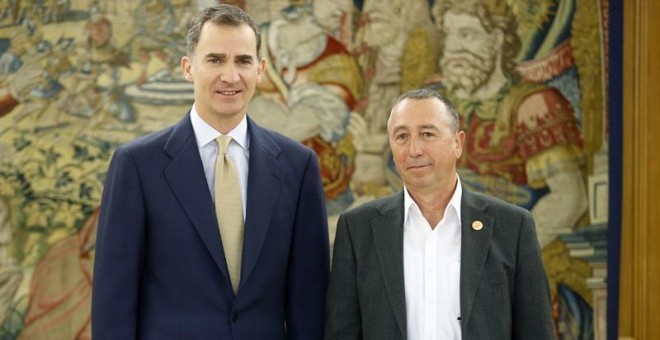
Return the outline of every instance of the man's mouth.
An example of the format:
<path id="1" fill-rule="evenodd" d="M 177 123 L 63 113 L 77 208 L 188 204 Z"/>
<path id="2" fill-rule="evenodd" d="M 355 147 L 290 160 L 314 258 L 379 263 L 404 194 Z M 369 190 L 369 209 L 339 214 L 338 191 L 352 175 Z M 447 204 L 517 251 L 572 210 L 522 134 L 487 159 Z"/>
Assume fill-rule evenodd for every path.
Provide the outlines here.
<path id="1" fill-rule="evenodd" d="M 215 91 L 218 93 L 225 96 L 232 96 L 237 94 L 241 91 Z"/>
<path id="2" fill-rule="evenodd" d="M 422 169 L 428 166 L 428 164 L 422 164 L 418 165 L 412 165 L 408 167 L 408 170 L 414 171 Z"/>

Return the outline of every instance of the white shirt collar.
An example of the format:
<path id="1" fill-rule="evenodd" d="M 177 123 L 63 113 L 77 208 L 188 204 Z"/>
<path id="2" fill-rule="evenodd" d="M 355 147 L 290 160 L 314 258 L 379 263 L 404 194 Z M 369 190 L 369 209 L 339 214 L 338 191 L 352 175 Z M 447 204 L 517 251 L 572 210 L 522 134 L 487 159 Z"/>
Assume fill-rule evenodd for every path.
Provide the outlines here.
<path id="1" fill-rule="evenodd" d="M 216 130 L 201 118 L 196 110 L 195 104 L 193 104 L 190 115 L 192 125 L 195 135 L 198 147 L 200 148 L 214 141 L 221 133 Z M 228 133 L 238 145 L 240 145 L 243 150 L 247 150 L 248 148 L 247 140 L 248 136 L 247 131 L 247 119 L 245 115 L 240 123 L 232 130 Z"/>
<path id="2" fill-rule="evenodd" d="M 443 216 L 446 216 L 447 211 L 452 208 L 454 209 L 460 225 L 461 208 L 462 190 L 462 186 L 459 178 L 457 173 L 457 184 L 453 194 L 444 212 Z M 410 208 L 413 206 L 417 207 L 416 203 L 409 193 L 407 189 L 404 184 L 404 221 L 408 220 Z"/>

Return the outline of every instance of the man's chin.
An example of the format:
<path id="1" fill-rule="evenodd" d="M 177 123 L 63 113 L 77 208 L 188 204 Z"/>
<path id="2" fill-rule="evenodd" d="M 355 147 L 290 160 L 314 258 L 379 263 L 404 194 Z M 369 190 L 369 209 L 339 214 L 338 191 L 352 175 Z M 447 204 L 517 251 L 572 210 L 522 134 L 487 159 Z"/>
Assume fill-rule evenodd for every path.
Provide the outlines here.
<path id="1" fill-rule="evenodd" d="M 405 182 L 406 188 L 410 191 L 414 193 L 417 192 L 422 192 L 428 190 L 431 186 L 431 185 L 430 181 L 425 181 L 419 178 L 417 179 L 410 180 Z"/>
<path id="2" fill-rule="evenodd" d="M 240 115 L 243 108 L 239 105 L 223 105 L 221 106 L 216 106 L 215 109 L 216 114 L 221 117 L 232 117 Z"/>

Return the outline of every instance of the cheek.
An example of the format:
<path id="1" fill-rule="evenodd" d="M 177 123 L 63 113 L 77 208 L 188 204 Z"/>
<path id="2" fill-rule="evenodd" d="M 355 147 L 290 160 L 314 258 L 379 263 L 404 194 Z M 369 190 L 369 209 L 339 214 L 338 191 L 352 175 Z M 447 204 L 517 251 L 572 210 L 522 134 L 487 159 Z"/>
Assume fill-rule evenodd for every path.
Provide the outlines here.
<path id="1" fill-rule="evenodd" d="M 491 56 L 491 55 L 495 53 L 495 42 L 490 39 L 490 37 L 480 37 L 476 39 L 472 48 L 475 53 L 482 55 L 482 58 L 487 58 Z"/>
<path id="2" fill-rule="evenodd" d="M 260 78 L 258 74 L 249 72 L 246 72 L 241 74 L 241 78 L 243 82 L 247 88 L 253 88 L 259 80 Z"/>
<path id="3" fill-rule="evenodd" d="M 197 70 L 193 69 L 191 73 L 192 81 L 193 79 L 195 84 L 201 86 L 204 84 L 208 84 L 212 83 L 213 76 L 212 73 L 208 72 L 204 72 L 198 69 Z"/>
<path id="4" fill-rule="evenodd" d="M 402 148 L 392 149 L 392 156 L 394 161 L 397 166 L 404 163 L 407 157 L 407 153 Z"/>

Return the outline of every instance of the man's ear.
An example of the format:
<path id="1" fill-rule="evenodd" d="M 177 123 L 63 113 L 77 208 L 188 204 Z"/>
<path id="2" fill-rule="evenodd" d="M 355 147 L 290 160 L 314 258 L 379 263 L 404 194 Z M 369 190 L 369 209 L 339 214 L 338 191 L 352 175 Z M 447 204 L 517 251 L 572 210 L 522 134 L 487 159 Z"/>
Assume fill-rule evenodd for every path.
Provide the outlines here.
<path id="1" fill-rule="evenodd" d="M 181 69 L 184 76 L 187 81 L 192 82 L 193 82 L 193 78 L 191 69 L 192 67 L 192 60 L 187 56 L 183 56 L 181 59 Z"/>
<path id="2" fill-rule="evenodd" d="M 263 74 L 264 74 L 266 67 L 266 60 L 263 58 L 262 57 L 259 61 L 258 65 L 257 74 L 257 81 L 260 82 Z"/>
<path id="3" fill-rule="evenodd" d="M 464 143 L 465 139 L 465 133 L 464 131 L 460 131 L 456 134 L 455 147 L 456 147 L 455 152 L 457 160 L 461 156 Z"/>

